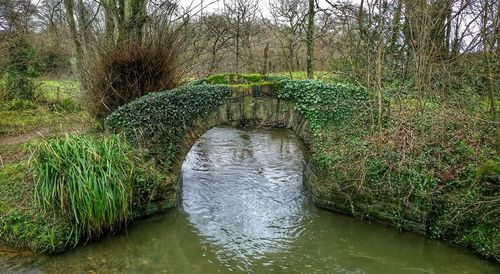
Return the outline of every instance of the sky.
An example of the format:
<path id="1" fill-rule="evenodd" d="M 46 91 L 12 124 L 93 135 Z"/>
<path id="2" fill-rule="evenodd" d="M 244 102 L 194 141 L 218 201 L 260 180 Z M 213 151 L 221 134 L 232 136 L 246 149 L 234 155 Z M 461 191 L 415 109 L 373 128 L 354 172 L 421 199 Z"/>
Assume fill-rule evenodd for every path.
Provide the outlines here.
<path id="1" fill-rule="evenodd" d="M 190 7 L 197 7 L 193 10 L 199 10 L 203 2 L 204 10 L 211 11 L 221 9 L 223 5 L 224 0 L 178 0 L 181 5 L 186 8 Z M 270 16 L 269 9 L 269 0 L 258 0 L 259 5 L 261 13 L 265 16 Z M 327 5 L 325 0 L 319 0 L 320 7 Z M 360 0 L 350 0 L 350 2 L 356 3 L 360 3 Z M 332 2 L 336 2 L 336 0 L 329 0 Z M 308 0 L 301 0 L 306 1 Z"/>

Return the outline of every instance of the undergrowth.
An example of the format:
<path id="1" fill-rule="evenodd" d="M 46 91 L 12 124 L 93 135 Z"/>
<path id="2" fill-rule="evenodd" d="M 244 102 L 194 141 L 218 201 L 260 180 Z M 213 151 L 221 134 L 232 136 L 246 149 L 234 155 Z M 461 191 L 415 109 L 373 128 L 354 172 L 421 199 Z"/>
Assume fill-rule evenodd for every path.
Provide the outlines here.
<path id="1" fill-rule="evenodd" d="M 316 193 L 323 202 L 323 206 L 349 213 L 360 218 L 377 219 L 394 225 L 401 229 L 422 231 L 431 237 L 442 238 L 470 247 L 484 255 L 500 260 L 500 218 L 498 212 L 500 205 L 500 162 L 494 151 L 494 126 L 482 120 L 471 119 L 452 106 L 439 104 L 420 114 L 409 105 L 400 105 L 389 112 L 391 117 L 384 117 L 383 133 L 380 137 L 373 129 L 374 112 L 367 94 L 358 88 L 341 85 L 332 85 L 314 81 L 284 81 L 278 95 L 282 98 L 293 101 L 296 109 L 306 117 L 315 137 L 311 159 L 314 164 L 319 180 Z"/>
<path id="2" fill-rule="evenodd" d="M 500 159 L 493 149 L 495 126 L 480 119 L 471 119 L 454 105 L 432 102 L 424 113 L 418 113 L 410 100 L 399 100 L 397 106 L 384 102 L 382 135 L 374 130 L 375 109 L 372 94 L 366 90 L 353 85 L 329 83 L 313 80 L 291 80 L 281 76 L 233 76 L 217 75 L 170 91 L 149 94 L 121 107 L 106 118 L 105 124 L 111 131 L 122 132 L 136 148 L 132 148 L 117 136 L 93 138 L 72 136 L 42 144 L 39 148 L 36 161 L 37 173 L 35 191 L 39 207 L 62 212 L 65 219 L 58 228 L 69 227 L 73 231 L 92 236 L 117 228 L 137 216 L 150 214 L 175 204 L 153 202 L 175 190 L 164 185 L 174 185 L 173 177 L 158 170 L 158 164 L 168 172 L 179 156 L 180 146 L 193 121 L 216 109 L 230 98 L 231 85 L 252 85 L 270 80 L 277 87 L 278 98 L 293 102 L 295 107 L 306 119 L 314 139 L 311 148 L 311 158 L 318 180 L 315 195 L 322 206 L 349 213 L 359 218 L 374 219 L 392 224 L 401 229 L 424 232 L 431 237 L 441 238 L 472 248 L 484 255 L 500 260 L 500 218 L 498 212 L 500 205 Z M 29 229 L 29 215 L 19 217 L 15 211 L 11 211 L 0 218 L 9 228 L 22 226 L 22 232 Z M 14 201 L 0 202 L 0 209 L 5 208 Z M 20 235 L 12 230 L 2 235 Z M 217 85 L 207 85 L 208 80 Z M 70 239 L 67 234 L 60 239 Z"/>
<path id="3" fill-rule="evenodd" d="M 0 244 L 8 245 L 21 248 L 27 248 L 39 252 L 52 252 L 61 250 L 65 247 L 74 245 L 76 242 L 71 225 L 64 219 L 57 215 L 47 213 L 35 203 L 32 196 L 33 180 L 31 173 L 32 171 L 27 161 L 23 161 L 17 164 L 5 165 L 0 168 L 0 194 L 2 198 L 0 202 Z"/>

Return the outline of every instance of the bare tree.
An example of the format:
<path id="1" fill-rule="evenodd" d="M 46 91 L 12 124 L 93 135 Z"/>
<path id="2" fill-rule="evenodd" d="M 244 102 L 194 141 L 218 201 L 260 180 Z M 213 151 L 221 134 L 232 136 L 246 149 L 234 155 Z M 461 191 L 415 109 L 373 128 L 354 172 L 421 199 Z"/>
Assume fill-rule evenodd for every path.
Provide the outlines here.
<path id="1" fill-rule="evenodd" d="M 280 43 L 290 72 L 294 71 L 300 67 L 298 56 L 298 52 L 304 40 L 303 34 L 304 34 L 306 26 L 308 7 L 306 1 L 296 0 L 274 0 L 269 3 L 271 13 L 273 20 L 273 24 L 269 24 L 267 25 L 276 28 L 273 32 Z"/>
<path id="2" fill-rule="evenodd" d="M 254 0 L 232 0 L 224 3 L 224 15 L 231 26 L 230 31 L 233 42 L 233 49 L 235 56 L 235 70 L 240 71 L 241 66 L 240 62 L 242 54 L 242 51 L 247 51 L 251 48 L 250 41 L 250 37 L 252 33 L 252 27 L 257 19 L 258 9 L 259 9 L 258 2 Z"/>
<path id="3" fill-rule="evenodd" d="M 24 33 L 28 32 L 32 26 L 33 19 L 37 12 L 37 8 L 31 1 L 27 0 L 0 0 L 0 31 L 6 33 L 14 33 L 12 32 Z"/>
<path id="4" fill-rule="evenodd" d="M 215 14 L 211 14 L 202 18 L 203 28 L 202 29 L 205 35 L 204 37 L 209 44 L 208 46 L 208 50 L 210 54 L 210 58 L 208 72 L 213 73 L 221 61 L 223 57 L 223 53 L 228 49 L 230 41 L 233 37 L 231 36 L 230 25 L 228 21 L 223 16 Z"/>

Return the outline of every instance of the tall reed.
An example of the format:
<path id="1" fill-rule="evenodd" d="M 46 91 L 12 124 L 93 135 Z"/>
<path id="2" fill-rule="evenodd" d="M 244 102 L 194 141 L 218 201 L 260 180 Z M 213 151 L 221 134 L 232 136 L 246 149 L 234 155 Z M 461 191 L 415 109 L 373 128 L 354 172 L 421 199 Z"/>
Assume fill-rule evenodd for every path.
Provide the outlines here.
<path id="1" fill-rule="evenodd" d="M 134 167 L 129 147 L 120 136 L 113 136 L 102 138 L 97 138 L 86 136 L 68 135 L 63 138 L 50 140 L 38 145 L 35 151 L 34 164 L 36 170 L 35 191 L 36 201 L 46 209 L 52 209 L 63 213 L 72 223 L 76 233 L 82 236 L 92 237 L 119 227 L 131 218 L 131 205 L 132 193 L 131 178 Z"/>

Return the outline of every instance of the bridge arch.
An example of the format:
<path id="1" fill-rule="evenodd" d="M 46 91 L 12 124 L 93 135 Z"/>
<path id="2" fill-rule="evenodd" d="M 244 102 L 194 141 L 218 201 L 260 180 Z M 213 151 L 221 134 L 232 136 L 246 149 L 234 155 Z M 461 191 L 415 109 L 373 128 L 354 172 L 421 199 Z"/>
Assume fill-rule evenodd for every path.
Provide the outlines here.
<path id="1" fill-rule="evenodd" d="M 181 174 L 182 163 L 195 142 L 206 132 L 213 127 L 224 125 L 235 127 L 271 127 L 289 128 L 301 139 L 306 148 L 306 156 L 313 142 L 313 138 L 308 122 L 300 112 L 295 109 L 293 102 L 279 98 L 276 84 L 258 85 L 223 86 L 207 85 L 185 86 L 176 90 L 147 95 L 119 109 L 110 115 L 106 121 L 106 126 L 112 131 L 125 133 L 128 139 L 140 147 L 144 147 L 167 171 L 170 176 L 169 185 L 173 189 L 161 191 L 168 194 L 164 201 L 171 206 L 178 204 L 181 183 L 179 179 Z M 194 111 L 188 115 L 176 115 L 177 111 L 192 107 Z M 199 96 L 199 100 L 208 101 L 207 105 L 197 105 L 198 100 L 194 99 Z M 167 153 L 176 154 L 163 159 L 161 153 Z M 166 142 L 156 141 L 168 138 Z M 196 108 L 202 109 L 197 113 Z"/>

